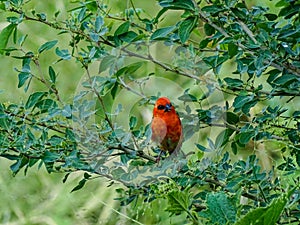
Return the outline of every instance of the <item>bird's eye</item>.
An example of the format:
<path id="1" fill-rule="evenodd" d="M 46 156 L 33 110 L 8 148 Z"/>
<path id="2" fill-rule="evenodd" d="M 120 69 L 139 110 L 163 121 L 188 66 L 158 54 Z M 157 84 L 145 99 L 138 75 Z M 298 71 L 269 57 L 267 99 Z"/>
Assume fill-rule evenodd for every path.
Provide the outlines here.
<path id="1" fill-rule="evenodd" d="M 157 109 L 160 110 L 164 110 L 165 108 L 165 106 L 163 105 L 158 105 Z"/>

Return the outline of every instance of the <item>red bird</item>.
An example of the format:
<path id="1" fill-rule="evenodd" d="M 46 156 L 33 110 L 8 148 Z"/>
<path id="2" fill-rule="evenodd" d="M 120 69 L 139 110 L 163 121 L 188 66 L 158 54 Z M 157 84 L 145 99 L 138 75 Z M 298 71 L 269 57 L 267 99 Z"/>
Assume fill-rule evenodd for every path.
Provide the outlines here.
<path id="1" fill-rule="evenodd" d="M 180 119 L 169 99 L 165 97 L 160 97 L 156 102 L 153 111 L 153 116 L 151 128 L 152 128 L 152 140 L 157 143 L 162 151 L 171 153 L 175 152 L 181 148 L 183 137 L 182 127 Z"/>

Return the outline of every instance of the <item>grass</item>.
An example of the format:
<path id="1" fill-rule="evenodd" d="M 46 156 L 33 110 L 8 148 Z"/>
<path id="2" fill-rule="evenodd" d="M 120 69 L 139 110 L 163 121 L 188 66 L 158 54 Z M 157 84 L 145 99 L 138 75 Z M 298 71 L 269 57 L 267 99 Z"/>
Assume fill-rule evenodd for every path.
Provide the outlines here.
<path id="1" fill-rule="evenodd" d="M 156 224 L 160 225 L 167 224 L 184 224 L 185 215 L 170 218 L 168 212 L 164 211 L 166 207 L 166 200 L 162 199 L 155 200 L 149 204 L 144 204 L 141 199 L 135 204 L 129 206 L 121 207 L 118 202 L 113 199 L 117 197 L 115 190 L 119 186 L 106 187 L 109 183 L 101 178 L 89 181 L 83 189 L 71 193 L 71 191 L 78 183 L 81 178 L 82 180 L 83 173 L 77 172 L 70 175 L 66 183 L 63 183 L 64 174 L 53 173 L 49 175 L 43 167 L 39 169 L 36 166 L 29 170 L 25 177 L 23 169 L 14 177 L 9 169 L 10 161 L 0 158 L 0 168 L 2 172 L 0 179 L 0 225 L 71 225 L 75 224 L 80 225 L 91 225 L 96 224 L 111 225 L 120 224 L 124 225 L 139 224 Z"/>
<path id="2" fill-rule="evenodd" d="M 46 224 L 50 225 L 59 224 L 67 225 L 76 224 L 104 224 L 112 218 L 108 218 L 114 213 L 113 208 L 119 209 L 117 201 L 114 201 L 115 196 L 113 188 L 105 187 L 108 183 L 101 179 L 97 179 L 90 181 L 86 187 L 78 192 L 69 193 L 77 184 L 83 174 L 79 172 L 70 175 L 65 185 L 62 182 L 64 175 L 55 173 L 49 175 L 44 168 L 38 169 L 36 168 L 30 169 L 25 177 L 22 171 L 14 177 L 8 169 L 11 163 L 8 160 L 0 159 L 0 167 L 2 172 L 0 179 L 0 224 L 4 224 L 11 225 L 16 224 L 20 225 L 39 224 Z"/>

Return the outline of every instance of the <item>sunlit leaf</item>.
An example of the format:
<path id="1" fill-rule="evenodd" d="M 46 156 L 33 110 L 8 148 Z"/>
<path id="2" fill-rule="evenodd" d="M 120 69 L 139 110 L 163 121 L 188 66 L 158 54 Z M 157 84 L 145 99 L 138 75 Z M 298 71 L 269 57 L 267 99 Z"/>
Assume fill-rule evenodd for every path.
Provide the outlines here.
<path id="1" fill-rule="evenodd" d="M 35 105 L 42 97 L 46 95 L 46 92 L 36 92 L 32 94 L 31 94 L 28 99 L 25 105 L 25 108 L 28 109 L 34 106 L 35 106 Z"/>
<path id="2" fill-rule="evenodd" d="M 57 40 L 52 40 L 54 41 L 50 41 L 45 43 L 39 47 L 38 52 L 41 53 L 44 51 L 49 50 L 55 46 L 58 42 Z"/>
<path id="3" fill-rule="evenodd" d="M 0 34 L 0 54 L 3 54 L 4 52 L 3 48 L 4 49 L 5 49 L 7 45 L 9 39 L 14 30 L 16 29 L 17 25 L 15 24 L 9 24 L 8 26 L 3 29 L 2 30 Z"/>
<path id="4" fill-rule="evenodd" d="M 233 224 L 236 220 L 237 212 L 236 203 L 236 199 L 234 198 L 230 198 L 223 192 L 219 192 L 215 193 L 208 193 L 206 200 L 207 209 L 199 213 L 204 217 L 207 218 L 210 222 L 210 224 Z"/>
<path id="5" fill-rule="evenodd" d="M 189 17 L 180 23 L 178 30 L 179 35 L 180 39 L 181 42 L 184 43 L 187 41 L 190 35 L 197 23 L 198 19 L 198 17 Z"/>
<path id="6" fill-rule="evenodd" d="M 151 34 L 150 40 L 156 40 L 166 38 L 168 34 L 169 34 L 175 30 L 176 28 L 176 26 L 171 26 L 167 27 L 157 29 L 152 35 Z"/>
<path id="7" fill-rule="evenodd" d="M 55 50 L 56 53 L 61 59 L 66 60 L 70 60 L 71 58 L 71 56 L 68 50 L 66 49 L 61 50 L 57 47 Z"/>

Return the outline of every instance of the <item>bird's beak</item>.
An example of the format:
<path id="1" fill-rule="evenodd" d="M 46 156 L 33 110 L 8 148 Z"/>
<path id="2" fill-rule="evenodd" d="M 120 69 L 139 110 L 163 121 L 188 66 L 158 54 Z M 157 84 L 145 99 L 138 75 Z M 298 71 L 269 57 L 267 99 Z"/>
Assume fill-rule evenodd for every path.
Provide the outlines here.
<path id="1" fill-rule="evenodd" d="M 166 104 L 164 112 L 169 112 L 171 109 L 172 105 L 170 104 Z"/>

